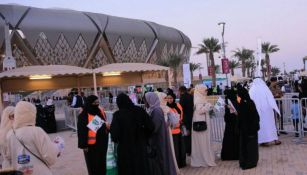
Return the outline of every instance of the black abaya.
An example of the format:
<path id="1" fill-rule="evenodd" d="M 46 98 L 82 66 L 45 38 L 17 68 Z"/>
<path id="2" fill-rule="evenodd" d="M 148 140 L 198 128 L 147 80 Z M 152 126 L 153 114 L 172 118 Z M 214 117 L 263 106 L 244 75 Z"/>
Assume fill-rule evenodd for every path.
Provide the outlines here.
<path id="1" fill-rule="evenodd" d="M 258 141 L 259 120 L 259 116 L 254 103 L 252 100 L 249 100 L 241 99 L 238 112 L 239 112 L 239 118 L 240 140 L 240 154 L 239 159 L 240 167 L 243 169 L 248 169 L 256 167 L 259 158 Z"/>
<path id="2" fill-rule="evenodd" d="M 223 140 L 221 155 L 221 159 L 224 160 L 238 160 L 239 158 L 239 135 L 238 120 L 238 116 L 235 114 L 230 112 L 229 108 L 226 107 L 225 110 L 225 114 L 224 118 L 225 124 L 225 128 Z M 238 108 L 238 104 L 234 101 L 232 101 L 232 103 L 237 110 Z"/>
<path id="3" fill-rule="evenodd" d="M 147 159 L 147 146 L 148 140 L 154 130 L 154 125 L 150 117 L 145 110 L 139 107 L 133 105 L 131 101 L 128 96 L 122 94 L 117 97 L 117 102 L 119 110 L 114 113 L 110 131 L 112 139 L 117 144 L 117 152 L 118 174 L 121 175 L 142 175 L 149 174 L 148 170 L 149 170 Z"/>

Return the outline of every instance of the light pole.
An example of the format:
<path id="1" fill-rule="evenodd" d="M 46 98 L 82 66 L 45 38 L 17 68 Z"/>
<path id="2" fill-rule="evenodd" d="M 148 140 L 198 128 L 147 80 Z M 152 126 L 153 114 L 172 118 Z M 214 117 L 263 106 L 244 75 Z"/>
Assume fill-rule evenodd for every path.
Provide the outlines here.
<path id="1" fill-rule="evenodd" d="M 227 23 L 223 22 L 219 22 L 218 25 L 222 25 L 222 34 L 221 32 L 222 36 L 222 43 L 223 57 L 226 58 L 225 47 L 224 37 L 225 25 Z"/>
<path id="2" fill-rule="evenodd" d="M 227 59 L 226 56 L 225 43 L 224 39 L 225 25 L 227 23 L 223 22 L 219 22 L 218 25 L 222 25 L 222 34 L 221 32 L 222 38 L 222 45 L 223 55 L 223 59 Z M 225 73 L 226 75 L 227 86 L 229 86 L 228 74 L 227 72 Z M 228 60 L 226 60 L 228 63 L 229 64 Z"/>

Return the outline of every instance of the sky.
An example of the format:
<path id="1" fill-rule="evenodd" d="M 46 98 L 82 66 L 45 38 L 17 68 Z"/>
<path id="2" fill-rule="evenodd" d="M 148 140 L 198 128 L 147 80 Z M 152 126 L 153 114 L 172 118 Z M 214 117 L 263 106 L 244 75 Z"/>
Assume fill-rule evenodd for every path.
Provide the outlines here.
<path id="1" fill-rule="evenodd" d="M 287 71 L 303 68 L 302 58 L 307 55 L 307 0 L 204 0 L 107 0 L 0 0 L 1 4 L 13 3 L 23 5 L 45 8 L 61 8 L 100 13 L 116 16 L 130 18 L 152 21 L 160 24 L 176 28 L 185 33 L 191 40 L 193 47 L 198 47 L 204 38 L 215 37 L 221 41 L 221 35 L 222 27 L 217 25 L 220 22 L 226 22 L 225 28 L 226 56 L 232 59 L 233 50 L 244 47 L 253 50 L 257 50 L 257 39 L 260 38 L 264 42 L 268 42 L 278 45 L 280 51 L 270 56 L 272 65 L 284 70 L 284 63 Z M 196 55 L 197 48 L 193 48 L 191 53 L 191 62 L 200 63 L 205 64 L 205 55 Z M 220 64 L 217 54 L 216 62 Z M 207 73 L 205 68 L 201 71 Z"/>

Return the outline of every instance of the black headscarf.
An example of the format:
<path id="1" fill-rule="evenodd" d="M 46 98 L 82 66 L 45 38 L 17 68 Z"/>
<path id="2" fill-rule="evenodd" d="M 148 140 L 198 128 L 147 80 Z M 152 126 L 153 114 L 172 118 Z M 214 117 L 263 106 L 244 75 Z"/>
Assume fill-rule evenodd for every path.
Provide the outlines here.
<path id="1" fill-rule="evenodd" d="M 94 95 L 91 95 L 87 97 L 86 100 L 86 104 L 84 108 L 84 112 L 86 112 L 93 115 L 97 115 L 101 117 L 102 117 L 101 114 L 99 107 L 99 105 L 93 105 L 92 103 L 98 99 L 98 97 Z"/>
<path id="2" fill-rule="evenodd" d="M 133 107 L 134 105 L 130 98 L 129 97 L 129 96 L 123 93 L 122 93 L 118 95 L 116 101 L 117 105 L 119 109 L 125 109 Z"/>
<path id="3" fill-rule="evenodd" d="M 231 89 L 226 91 L 225 89 L 226 93 L 225 94 L 227 99 L 231 100 L 232 102 L 237 100 L 237 94 L 235 90 Z"/>
<path id="4" fill-rule="evenodd" d="M 172 97 L 174 99 L 172 103 L 167 102 L 167 106 L 171 108 L 175 108 L 179 115 L 180 113 L 181 115 L 181 111 L 178 107 L 176 101 L 176 95 L 173 93 L 168 93 L 167 95 Z"/>
<path id="5" fill-rule="evenodd" d="M 237 87 L 238 91 L 237 89 L 238 95 L 241 99 L 242 100 L 246 101 L 250 101 L 251 99 L 247 90 L 241 86 L 239 86 Z"/>

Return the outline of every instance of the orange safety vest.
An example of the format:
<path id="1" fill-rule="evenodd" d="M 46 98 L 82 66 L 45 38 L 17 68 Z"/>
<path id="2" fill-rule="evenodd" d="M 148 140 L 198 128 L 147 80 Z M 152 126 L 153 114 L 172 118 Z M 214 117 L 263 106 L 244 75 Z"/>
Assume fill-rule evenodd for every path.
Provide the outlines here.
<path id="1" fill-rule="evenodd" d="M 181 132 L 180 125 L 181 121 L 182 123 L 183 117 L 183 110 L 182 106 L 178 103 L 176 103 L 177 106 L 181 112 L 180 117 L 179 124 L 173 129 L 172 130 L 172 134 L 178 134 Z M 170 108 L 171 111 L 178 114 L 178 111 L 174 108 Z"/>
<path id="2" fill-rule="evenodd" d="M 91 145 L 92 145 L 96 143 L 96 133 L 93 131 L 89 129 L 88 132 L 88 144 Z M 95 115 L 88 114 L 88 123 L 92 121 L 90 120 L 93 120 L 94 116 Z M 103 120 L 107 120 L 106 119 L 105 113 L 103 109 L 100 109 L 101 113 L 103 117 Z"/>

